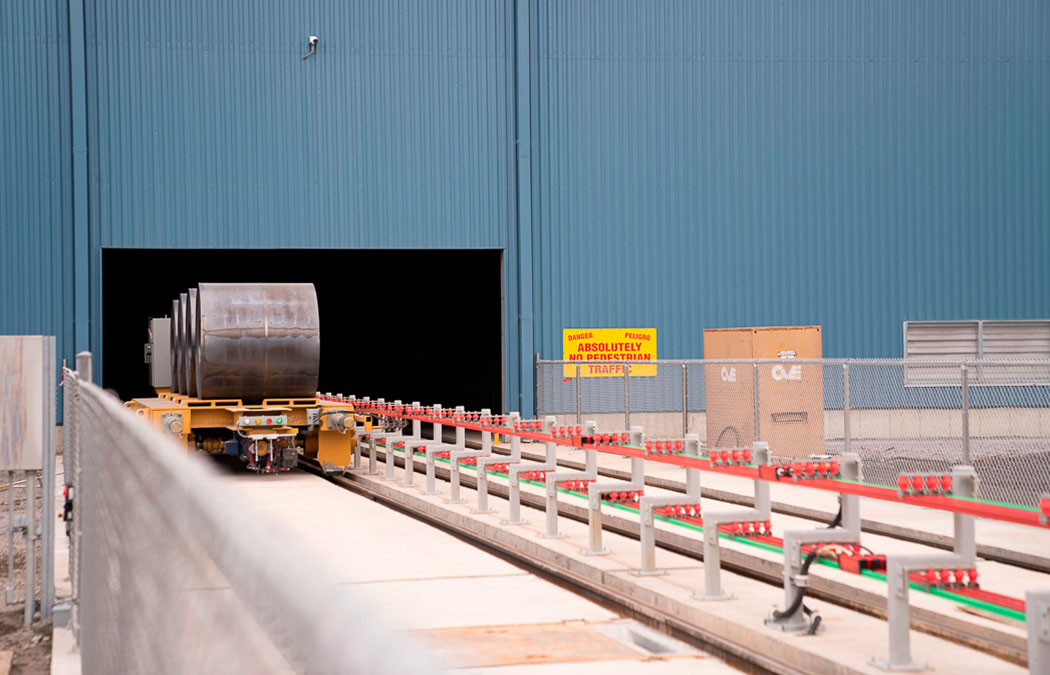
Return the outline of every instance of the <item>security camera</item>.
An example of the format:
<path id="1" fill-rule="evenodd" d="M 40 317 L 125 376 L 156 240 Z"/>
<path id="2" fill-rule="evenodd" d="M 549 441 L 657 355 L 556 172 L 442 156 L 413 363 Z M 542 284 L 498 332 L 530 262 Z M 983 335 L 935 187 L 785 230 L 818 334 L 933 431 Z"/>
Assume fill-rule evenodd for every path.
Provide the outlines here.
<path id="1" fill-rule="evenodd" d="M 319 37 L 312 35 L 308 37 L 309 52 L 301 58 L 305 60 L 316 53 L 316 48 L 319 41 Z"/>

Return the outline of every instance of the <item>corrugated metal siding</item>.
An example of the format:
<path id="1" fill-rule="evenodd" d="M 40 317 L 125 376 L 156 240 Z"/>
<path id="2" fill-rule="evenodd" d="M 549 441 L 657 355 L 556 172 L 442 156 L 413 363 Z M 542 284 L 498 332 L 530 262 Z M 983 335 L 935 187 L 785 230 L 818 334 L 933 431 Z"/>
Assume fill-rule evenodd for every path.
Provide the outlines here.
<path id="1" fill-rule="evenodd" d="M 269 247 L 512 248 L 515 225 L 513 41 L 513 4 L 509 1 L 484 2 L 391 0 L 293 2 L 286 0 L 224 2 L 148 0 L 134 3 L 87 0 L 92 246 L 97 247 Z M 517 354 L 516 265 L 506 268 L 508 354 Z M 316 55 L 303 61 L 309 34 L 320 37 Z M 101 298 L 98 267 L 91 278 L 96 302 Z M 100 324 L 93 324 L 93 344 L 100 344 Z"/>
<path id="2" fill-rule="evenodd" d="M 65 0 L 0 3 L 0 334 L 55 334 L 59 356 L 72 352 L 72 277 L 62 274 L 72 263 L 72 240 L 67 226 L 71 217 L 71 181 L 68 23 Z"/>
<path id="3" fill-rule="evenodd" d="M 1043 318 L 1050 312 L 1050 62 L 1050 4 L 1037 0 L 1001 3 L 984 0 L 819 2 L 518 0 L 530 3 L 533 268 L 537 348 L 545 357 L 560 355 L 560 329 L 567 326 L 657 326 L 662 357 L 699 356 L 702 328 L 754 324 L 823 324 L 828 356 L 899 356 L 902 319 Z M 504 249 L 508 399 L 514 405 L 517 386 L 518 254 L 516 238 L 514 0 L 185 2 L 86 0 L 92 345 L 99 347 L 100 247 L 491 247 Z M 0 4 L 0 92 L 0 108 L 4 162 L 0 167 L 0 332 L 55 332 L 63 355 L 72 356 L 71 218 L 68 18 L 65 0 L 16 0 Z M 320 36 L 318 55 L 303 62 L 309 34 Z"/>
<path id="4" fill-rule="evenodd" d="M 1050 3 L 967 1 L 768 2 L 764 1 L 582 2 L 539 0 L 535 6 L 533 173 L 537 271 L 538 350 L 547 357 L 560 357 L 562 326 L 657 326 L 662 357 L 699 357 L 703 328 L 748 325 L 823 324 L 825 356 L 900 356 L 902 319 L 1039 318 L 1050 313 L 1050 96 Z"/>

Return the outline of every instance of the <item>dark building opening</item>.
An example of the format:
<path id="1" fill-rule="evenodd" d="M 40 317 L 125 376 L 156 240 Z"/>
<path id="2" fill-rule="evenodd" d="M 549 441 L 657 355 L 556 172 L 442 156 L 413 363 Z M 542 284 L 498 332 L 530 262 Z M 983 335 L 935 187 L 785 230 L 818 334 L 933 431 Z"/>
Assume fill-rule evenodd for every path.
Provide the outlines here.
<path id="1" fill-rule="evenodd" d="M 102 386 L 116 390 L 122 399 L 153 395 L 143 357 L 148 318 L 170 315 L 172 298 L 201 282 L 310 282 L 316 286 L 321 326 L 321 357 L 319 391 L 451 405 L 503 410 L 503 347 L 502 258 L 499 250 L 339 250 L 283 249 L 276 250 L 104 249 L 102 257 Z"/>

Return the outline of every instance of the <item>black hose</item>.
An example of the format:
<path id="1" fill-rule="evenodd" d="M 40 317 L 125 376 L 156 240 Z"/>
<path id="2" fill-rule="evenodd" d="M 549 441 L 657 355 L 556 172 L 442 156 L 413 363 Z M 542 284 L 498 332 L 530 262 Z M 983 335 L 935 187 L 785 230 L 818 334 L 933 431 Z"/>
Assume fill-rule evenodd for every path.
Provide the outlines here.
<path id="1" fill-rule="evenodd" d="M 833 529 L 838 527 L 841 525 L 843 516 L 843 508 L 840 500 L 839 510 L 833 521 L 828 525 L 827 529 Z"/>
<path id="2" fill-rule="evenodd" d="M 774 610 L 773 617 L 778 620 L 792 615 L 799 610 L 802 605 L 805 594 L 805 588 L 798 588 L 798 592 L 789 607 L 782 611 L 778 610 Z M 800 573 L 802 575 L 808 574 L 809 568 L 812 563 L 816 558 L 817 553 L 815 549 L 808 553 L 802 565 Z M 807 614 L 812 613 L 807 608 L 803 608 Z"/>
<path id="3" fill-rule="evenodd" d="M 721 442 L 726 432 L 732 430 L 736 438 L 736 446 L 740 446 L 740 435 L 738 430 L 733 426 L 728 426 L 723 428 L 717 437 L 715 443 L 715 447 L 721 447 Z"/>

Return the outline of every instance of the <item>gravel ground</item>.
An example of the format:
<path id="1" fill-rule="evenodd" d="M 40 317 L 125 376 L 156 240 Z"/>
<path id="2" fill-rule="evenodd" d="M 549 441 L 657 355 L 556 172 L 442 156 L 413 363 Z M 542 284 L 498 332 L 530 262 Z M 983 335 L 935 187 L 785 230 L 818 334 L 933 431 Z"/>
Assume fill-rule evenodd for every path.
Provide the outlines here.
<path id="1" fill-rule="evenodd" d="M 24 597 L 24 567 L 26 555 L 24 539 L 17 532 L 14 541 L 15 564 L 13 577 L 14 593 L 20 604 L 10 606 L 3 603 L 5 590 L 9 582 L 10 573 L 7 567 L 8 500 L 11 494 L 7 487 L 6 474 L 0 480 L 0 564 L 0 642 L 0 651 L 13 650 L 12 675 L 50 673 L 52 628 L 51 622 L 38 621 L 28 628 L 24 628 L 24 610 L 21 601 Z M 24 509 L 24 489 L 19 486 L 14 489 L 14 507 L 16 514 Z M 37 559 L 36 588 L 39 593 L 39 566 L 40 546 L 38 542 L 37 547 Z M 39 487 L 36 508 L 37 524 L 41 516 L 41 504 Z"/>

